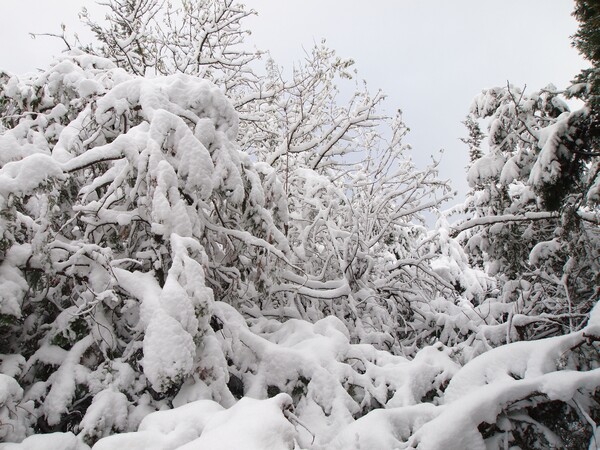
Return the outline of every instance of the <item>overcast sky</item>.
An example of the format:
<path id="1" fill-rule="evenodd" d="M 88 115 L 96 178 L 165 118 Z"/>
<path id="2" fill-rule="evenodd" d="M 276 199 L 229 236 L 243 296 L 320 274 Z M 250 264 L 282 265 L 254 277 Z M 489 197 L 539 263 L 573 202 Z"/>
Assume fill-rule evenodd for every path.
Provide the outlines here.
<path id="1" fill-rule="evenodd" d="M 355 59 L 360 78 L 364 78 L 372 89 L 381 89 L 389 95 L 385 107 L 392 113 L 399 108 L 403 110 L 405 122 L 412 129 L 406 141 L 413 146 L 414 158 L 418 165 L 426 164 L 443 147 L 442 176 L 452 179 L 461 196 L 467 191 L 464 169 L 467 163 L 467 148 L 457 139 L 465 134 L 462 121 L 474 96 L 483 88 L 513 83 L 534 90 L 551 83 L 563 88 L 585 64 L 570 44 L 570 37 L 576 30 L 578 23 L 570 16 L 574 3 L 570 0 L 376 0 L 369 2 L 354 0 L 245 0 L 246 4 L 260 14 L 246 23 L 253 32 L 251 39 L 258 48 L 270 51 L 278 63 L 288 66 L 303 56 L 303 47 L 307 49 L 322 38 L 343 57 Z M 28 32 L 58 32 L 63 22 L 69 30 L 83 33 L 77 15 L 83 5 L 104 15 L 93 1 L 77 0 L 0 0 L 0 69 L 21 73 L 46 66 L 53 55 L 61 51 L 60 42 L 46 38 L 31 39 Z"/>

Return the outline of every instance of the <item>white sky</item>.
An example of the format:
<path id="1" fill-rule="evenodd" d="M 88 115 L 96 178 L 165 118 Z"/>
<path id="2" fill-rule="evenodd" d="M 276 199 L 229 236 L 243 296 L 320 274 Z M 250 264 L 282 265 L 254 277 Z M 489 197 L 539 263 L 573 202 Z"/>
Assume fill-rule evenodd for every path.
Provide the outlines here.
<path id="1" fill-rule="evenodd" d="M 360 78 L 365 78 L 373 91 L 380 88 L 389 95 L 385 107 L 391 112 L 402 108 L 405 121 L 412 130 L 406 141 L 413 146 L 414 158 L 418 165 L 425 165 L 439 149 L 446 149 L 442 161 L 442 177 L 451 179 L 461 195 L 467 191 L 464 169 L 467 163 L 467 148 L 457 139 L 466 134 L 461 124 L 475 95 L 483 88 L 513 83 L 534 90 L 551 83 L 563 88 L 585 64 L 570 44 L 570 37 L 576 30 L 577 24 L 570 14 L 573 8 L 573 0 L 374 0 L 370 2 L 354 0 L 245 0 L 247 6 L 258 11 L 259 16 L 248 20 L 247 25 L 253 32 L 251 39 L 259 49 L 270 50 L 278 64 L 289 66 L 303 56 L 303 47 L 308 49 L 322 38 L 343 57 L 355 59 Z M 83 5 L 103 16 L 103 10 L 90 0 L 0 0 L 0 69 L 21 73 L 47 66 L 51 56 L 63 49 L 59 41 L 48 38 L 31 39 L 28 32 L 58 32 L 62 21 L 69 30 L 82 32 L 77 15 Z"/>

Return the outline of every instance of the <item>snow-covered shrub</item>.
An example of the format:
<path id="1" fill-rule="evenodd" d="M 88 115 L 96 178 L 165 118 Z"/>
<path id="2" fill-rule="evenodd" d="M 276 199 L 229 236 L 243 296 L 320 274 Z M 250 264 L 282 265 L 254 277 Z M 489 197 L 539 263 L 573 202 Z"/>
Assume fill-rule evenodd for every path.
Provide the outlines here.
<path id="1" fill-rule="evenodd" d="M 132 76 L 102 58 L 73 51 L 38 76 L 21 79 L 9 75 L 2 91 L 6 129 L 0 138 L 12 153 L 0 170 L 0 199 L 3 203 L 4 258 L 2 264 L 3 355 L 20 364 L 11 376 L 10 402 L 18 404 L 19 414 L 9 416 L 15 430 L 9 439 L 18 441 L 33 432 L 72 431 L 89 444 L 114 432 L 135 430 L 143 416 L 158 408 L 199 399 L 212 399 L 229 408 L 242 394 L 261 399 L 284 391 L 294 399 L 301 419 L 316 427 L 333 411 L 339 426 L 389 402 L 418 402 L 431 390 L 441 389 L 452 372 L 431 368 L 430 379 L 414 391 L 406 383 L 401 397 L 388 398 L 398 382 L 376 373 L 388 357 L 405 367 L 405 358 L 387 356 L 364 343 L 372 343 L 381 348 L 399 347 L 394 325 L 401 315 L 391 287 L 408 282 L 414 271 L 397 280 L 390 273 L 406 269 L 401 265 L 383 271 L 377 265 L 403 258 L 411 265 L 429 271 L 407 248 L 426 235 L 409 222 L 414 215 L 428 206 L 421 201 L 434 182 L 434 172 L 413 174 L 410 162 L 399 165 L 400 151 L 377 170 L 381 178 L 371 179 L 369 169 L 340 185 L 313 169 L 299 167 L 290 175 L 290 183 L 306 193 L 301 202 L 287 201 L 284 187 L 272 166 L 253 161 L 236 147 L 238 116 L 220 91 L 207 81 L 182 74 L 151 78 Z M 263 322 L 261 315 L 283 314 L 316 320 L 315 333 L 342 346 L 330 354 L 340 367 L 326 365 L 325 357 L 299 368 L 302 352 L 287 350 L 287 344 L 258 337 L 281 328 L 280 336 L 293 335 L 295 325 L 312 328 L 308 322 Z M 257 320 L 251 333 L 234 307 Z M 256 359 L 244 357 L 244 345 L 251 347 Z M 354 196 L 344 191 L 359 179 Z M 332 262 L 320 267 L 319 254 Z M 333 397 L 323 396 L 323 389 L 331 389 Z M 256 365 L 256 378 L 246 371 Z M 326 442 L 331 430 L 318 439 Z M 354 359 L 361 368 L 351 369 Z M 362 217 L 352 213 L 360 207 Z"/>
<path id="2" fill-rule="evenodd" d="M 105 59 L 75 52 L 60 59 L 46 72 L 29 79 L 8 78 L 1 90 L 5 130 L 0 139 L 11 152 L 0 170 L 0 201 L 2 205 L 3 260 L 1 267 L 2 352 L 8 358 L 25 358 L 19 378 L 23 391 L 11 389 L 8 400 L 37 405 L 23 419 L 23 425 L 39 431 L 79 430 L 91 441 L 111 431 L 127 429 L 124 421 L 112 422 L 102 419 L 107 404 L 126 415 L 146 406 L 138 400 L 157 404 L 176 393 L 183 381 L 197 371 L 204 356 L 197 348 L 214 333 L 210 326 L 213 293 L 232 301 L 249 298 L 238 293 L 251 291 L 258 276 L 251 268 L 241 277 L 250 260 L 270 273 L 274 257 L 284 258 L 289 250 L 269 211 L 269 201 L 282 205 L 267 171 L 258 172 L 251 161 L 232 143 L 237 135 L 237 115 L 222 93 L 211 83 L 183 74 L 149 79 L 130 76 Z M 211 355 L 213 366 L 203 367 L 205 377 L 222 384 L 220 396 L 226 395 L 227 372 L 223 358 Z M 14 438 L 26 436 L 23 428 Z"/>
<path id="3" fill-rule="evenodd" d="M 242 399 L 229 409 L 225 409 L 216 402 L 208 400 L 197 400 L 170 410 L 158 411 L 147 415 L 139 426 L 138 431 L 116 435 L 102 439 L 92 448 L 96 450 L 109 450 L 119 448 L 127 448 L 133 450 L 199 449 L 199 448 L 228 450 L 236 448 L 253 450 L 274 449 L 294 449 L 295 431 L 293 425 L 286 419 L 286 414 L 291 406 L 291 398 L 285 394 L 279 394 L 270 399 L 258 400 L 247 398 Z"/>
<path id="4" fill-rule="evenodd" d="M 597 358 L 594 354 L 598 351 L 597 342 L 600 338 L 600 311 L 595 308 L 586 327 L 579 331 L 562 336 L 527 342 L 517 342 L 491 350 L 470 361 L 453 377 L 445 391 L 439 415 L 419 429 L 409 440 L 409 447 L 418 448 L 478 449 L 499 448 L 515 445 L 525 448 L 571 448 L 597 447 L 597 421 L 600 417 L 600 405 L 598 396 L 600 380 Z"/>

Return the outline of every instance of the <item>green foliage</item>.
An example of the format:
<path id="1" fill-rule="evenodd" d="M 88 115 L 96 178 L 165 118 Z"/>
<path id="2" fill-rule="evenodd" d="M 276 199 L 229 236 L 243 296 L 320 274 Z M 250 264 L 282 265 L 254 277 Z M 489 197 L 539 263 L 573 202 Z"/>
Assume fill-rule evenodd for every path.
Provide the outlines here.
<path id="1" fill-rule="evenodd" d="M 577 77 L 572 92 L 573 96 L 583 99 L 590 109 L 590 118 L 585 128 L 586 136 L 584 149 L 590 152 L 598 152 L 600 148 L 600 6 L 596 0 L 576 0 L 573 14 L 579 23 L 579 27 L 573 38 L 573 44 L 585 58 L 592 62 L 592 68 L 584 69 Z"/>
<path id="2" fill-rule="evenodd" d="M 573 45 L 589 60 L 597 67 L 600 62 L 600 6 L 596 0 L 575 0 L 575 9 L 573 14 L 580 24 L 578 30 L 573 37 Z"/>

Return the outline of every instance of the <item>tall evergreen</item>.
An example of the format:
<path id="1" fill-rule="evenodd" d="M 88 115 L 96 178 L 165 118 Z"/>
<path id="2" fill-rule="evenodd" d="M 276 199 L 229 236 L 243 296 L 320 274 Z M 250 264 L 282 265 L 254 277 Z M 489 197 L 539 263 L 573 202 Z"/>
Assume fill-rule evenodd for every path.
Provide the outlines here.
<path id="1" fill-rule="evenodd" d="M 598 151 L 600 140 L 600 28 L 600 3 L 596 0 L 575 0 L 576 5 L 573 15 L 579 22 L 579 28 L 573 37 L 573 44 L 586 59 L 592 63 L 592 67 L 584 70 L 577 76 L 575 85 L 583 89 L 576 89 L 575 95 L 585 101 L 590 111 L 589 134 L 591 150 Z"/>

